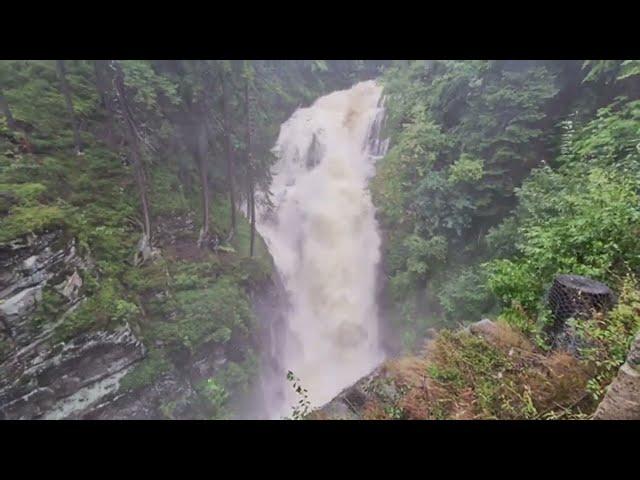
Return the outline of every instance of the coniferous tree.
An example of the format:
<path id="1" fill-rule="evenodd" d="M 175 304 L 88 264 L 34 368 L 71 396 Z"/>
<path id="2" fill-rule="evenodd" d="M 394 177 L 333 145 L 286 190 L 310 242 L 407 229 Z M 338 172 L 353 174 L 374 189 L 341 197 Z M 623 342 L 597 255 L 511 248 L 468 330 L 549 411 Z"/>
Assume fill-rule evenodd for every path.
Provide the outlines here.
<path id="1" fill-rule="evenodd" d="M 229 68 L 228 64 L 223 64 L 220 74 L 220 82 L 222 90 L 222 95 L 221 99 L 223 119 L 224 139 L 224 145 L 227 168 L 227 180 L 229 191 L 231 222 L 230 236 L 234 235 L 236 228 L 236 205 L 235 194 L 233 152 L 232 146 L 231 129 L 229 106 L 229 97 L 228 84 Z"/>
<path id="2" fill-rule="evenodd" d="M 135 119 L 132 112 L 125 85 L 125 75 L 119 62 L 115 61 L 113 63 L 115 71 L 114 85 L 124 125 L 124 131 L 128 146 L 134 170 L 134 175 L 140 199 L 143 217 L 143 244 L 142 249 L 151 244 L 151 224 L 149 204 L 147 193 L 147 179 L 141 155 L 140 140 Z"/>
<path id="3" fill-rule="evenodd" d="M 114 143 L 115 128 L 113 100 L 111 95 L 109 82 L 110 80 L 107 68 L 107 61 L 103 60 L 94 60 L 94 71 L 96 83 L 96 87 L 100 96 L 101 104 L 107 115 L 108 133 L 109 142 L 113 145 Z"/>
<path id="4" fill-rule="evenodd" d="M 82 154 L 82 149 L 78 121 L 74 110 L 70 87 L 66 77 L 66 69 L 64 60 L 56 60 L 56 68 L 60 84 L 60 89 L 64 97 L 68 114 L 72 125 L 75 149 L 77 154 Z"/>
<path id="5" fill-rule="evenodd" d="M 3 94 L 1 87 L 0 89 L 0 108 L 2 112 L 6 119 L 7 125 L 10 130 L 15 130 L 16 126 L 15 121 L 7 101 Z"/>
<path id="6" fill-rule="evenodd" d="M 249 253 L 252 258 L 254 254 L 255 232 L 255 184 L 253 160 L 252 147 L 252 131 L 253 127 L 251 105 L 250 85 L 251 79 L 251 73 L 250 66 L 245 61 L 244 77 L 245 75 L 244 95 L 246 139 L 246 160 L 247 172 L 248 200 L 250 219 L 250 248 Z"/>

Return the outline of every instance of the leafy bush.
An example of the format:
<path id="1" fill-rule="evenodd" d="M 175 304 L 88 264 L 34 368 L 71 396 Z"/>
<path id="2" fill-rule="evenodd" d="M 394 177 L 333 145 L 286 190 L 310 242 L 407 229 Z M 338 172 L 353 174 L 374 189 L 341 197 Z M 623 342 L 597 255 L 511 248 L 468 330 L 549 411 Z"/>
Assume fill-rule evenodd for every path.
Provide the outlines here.
<path id="1" fill-rule="evenodd" d="M 640 210 L 635 182 L 618 174 L 595 167 L 582 176 L 573 171 L 566 174 L 554 172 L 547 168 L 535 172 L 519 192 L 520 204 L 518 212 L 518 253 L 514 259 L 495 259 L 487 265 L 489 273 L 489 286 L 506 306 L 517 301 L 530 315 L 535 313 L 545 286 L 557 273 L 569 273 L 587 275 L 604 281 L 621 268 L 640 268 Z"/>
<path id="2" fill-rule="evenodd" d="M 449 320 L 462 322 L 478 320 L 483 315 L 487 314 L 493 306 L 494 298 L 487 285 L 487 281 L 485 271 L 478 267 L 466 267 L 457 273 L 451 274 L 448 278 L 441 286 L 438 293 L 438 297 L 446 316 Z"/>
<path id="3" fill-rule="evenodd" d="M 196 385 L 196 390 L 205 405 L 205 409 L 211 419 L 224 419 L 229 413 L 227 406 L 227 402 L 230 395 L 226 388 L 217 381 L 216 378 L 210 378 Z"/>
<path id="4" fill-rule="evenodd" d="M 606 386 L 610 383 L 625 360 L 631 343 L 636 335 L 640 330 L 640 291 L 638 283 L 635 277 L 627 276 L 623 281 L 618 303 L 612 311 L 605 315 L 600 314 L 587 321 L 574 322 L 573 325 L 577 332 L 578 337 L 582 340 L 582 346 L 579 350 L 582 356 L 591 367 L 594 373 L 587 386 L 594 399 L 599 401 L 604 395 Z"/>

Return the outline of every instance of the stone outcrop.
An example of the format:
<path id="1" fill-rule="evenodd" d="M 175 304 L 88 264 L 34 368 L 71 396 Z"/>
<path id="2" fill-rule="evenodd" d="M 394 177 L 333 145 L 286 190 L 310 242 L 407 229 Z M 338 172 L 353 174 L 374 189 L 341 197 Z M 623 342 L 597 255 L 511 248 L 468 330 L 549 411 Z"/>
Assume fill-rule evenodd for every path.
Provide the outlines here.
<path id="1" fill-rule="evenodd" d="M 393 382 L 388 380 L 384 367 L 379 367 L 372 372 L 355 383 L 355 384 L 345 389 L 332 400 L 310 414 L 308 418 L 319 420 L 329 419 L 334 420 L 359 420 L 363 418 L 363 409 L 368 400 L 375 398 L 380 401 L 387 404 L 393 404 L 396 398 L 399 394 Z"/>
<path id="2" fill-rule="evenodd" d="M 620 369 L 616 377 L 610 385 L 604 398 L 598 407 L 593 418 L 599 420 L 640 420 L 640 332 L 634 340 L 625 362 Z"/>
<path id="3" fill-rule="evenodd" d="M 339 393 L 336 397 L 326 404 L 310 413 L 308 418 L 318 420 L 328 419 L 333 420 L 360 420 L 364 418 L 364 411 L 368 403 L 377 403 L 392 406 L 399 401 L 401 394 L 394 380 L 394 375 L 387 367 L 385 362 L 370 373 Z M 427 355 L 432 347 L 437 334 L 436 329 L 429 329 L 426 333 L 422 354 Z"/>
<path id="4" fill-rule="evenodd" d="M 217 375 L 229 359 L 239 363 L 244 358 L 239 346 L 229 344 L 225 346 L 211 341 L 202 345 L 195 351 L 167 350 L 171 366 L 147 377 L 140 383 L 124 387 L 121 379 L 141 366 L 144 377 L 147 350 L 138 334 L 140 325 L 124 323 L 107 327 L 93 325 L 76 333 L 58 335 L 59 328 L 86 299 L 83 293 L 83 279 L 94 272 L 92 262 L 78 253 L 75 240 L 56 230 L 37 236 L 31 236 L 0 247 L 0 419 L 119 419 L 198 418 L 201 399 L 196 391 L 200 383 Z M 282 287 L 271 282 L 260 282 L 252 293 L 251 298 L 256 314 L 269 320 L 262 327 L 272 340 L 279 336 L 273 332 L 283 327 L 277 314 L 283 295 Z M 60 294 L 64 303 L 56 315 L 39 315 L 39 305 L 53 289 Z M 233 398 L 234 405 L 240 404 L 245 399 Z M 255 406 L 247 404 L 246 409 L 254 410 Z M 156 341 L 156 348 L 165 348 Z M 277 350 L 275 343 L 269 350 Z"/>
<path id="5" fill-rule="evenodd" d="M 111 330 L 96 330 L 78 335 L 65 342 L 55 338 L 56 327 L 84 300 L 78 295 L 83 281 L 79 272 L 92 267 L 90 261 L 78 255 L 74 240 L 66 239 L 63 232 L 56 231 L 37 236 L 32 236 L 16 241 L 0 250 L 0 340 L 4 348 L 0 351 L 0 419 L 45 419 L 72 418 L 90 410 L 118 389 L 119 381 L 134 364 L 145 356 L 145 349 L 127 324 Z M 34 313 L 46 286 L 51 286 L 68 300 L 66 311 L 58 318 L 39 326 L 34 323 Z"/>
<path id="6" fill-rule="evenodd" d="M 72 302 L 77 301 L 76 295 L 78 282 L 81 282 L 76 270 L 88 268 L 90 262 L 78 256 L 74 240 L 66 241 L 59 230 L 38 237 L 31 236 L 6 246 L 0 247 L 0 317 L 2 321 L 0 325 L 0 339 L 15 346 L 24 346 L 32 342 L 33 330 L 30 319 L 37 302 L 41 300 L 44 286 L 51 283 Z"/>

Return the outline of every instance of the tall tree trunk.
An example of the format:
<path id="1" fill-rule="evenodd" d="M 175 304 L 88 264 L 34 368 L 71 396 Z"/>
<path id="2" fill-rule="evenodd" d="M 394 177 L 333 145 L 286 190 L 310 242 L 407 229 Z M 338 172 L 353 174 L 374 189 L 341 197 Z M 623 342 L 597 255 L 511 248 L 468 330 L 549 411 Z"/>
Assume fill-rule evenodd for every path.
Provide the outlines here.
<path id="1" fill-rule="evenodd" d="M 247 186 L 246 195 L 246 205 L 247 219 L 249 219 L 250 221 L 251 215 L 251 202 L 250 185 L 249 180 L 247 175 L 247 183 L 246 188 Z"/>
<path id="2" fill-rule="evenodd" d="M 0 108 L 7 121 L 7 125 L 10 130 L 16 130 L 16 124 L 10 109 L 8 103 L 5 98 L 1 89 L 0 90 Z"/>
<path id="3" fill-rule="evenodd" d="M 151 244 L 151 226 L 147 193 L 147 181 L 141 156 L 136 129 L 135 122 L 127 100 L 124 81 L 124 73 L 118 63 L 115 63 L 116 75 L 115 82 L 117 98 L 120 104 L 125 125 L 124 131 L 130 149 L 132 161 L 134 168 L 134 174 L 140 198 L 144 222 L 143 229 L 150 246 Z"/>
<path id="4" fill-rule="evenodd" d="M 236 204 L 235 197 L 234 174 L 234 164 L 232 156 L 231 131 L 229 118 L 228 105 L 228 92 L 226 78 L 223 72 L 220 77 L 220 81 L 222 86 L 222 103 L 223 123 L 225 139 L 224 145 L 227 164 L 227 181 L 229 188 L 230 209 L 231 217 L 231 229 L 230 236 L 233 236 L 236 230 Z"/>
<path id="5" fill-rule="evenodd" d="M 253 257 L 254 253 L 255 233 L 255 205 L 254 184 L 252 158 L 251 139 L 251 128 L 252 124 L 249 91 L 249 79 L 247 79 L 245 85 L 245 104 L 246 126 L 246 136 L 247 174 L 249 189 L 249 197 L 248 201 L 250 206 L 250 222 L 251 226 L 250 233 L 250 257 Z"/>
<path id="6" fill-rule="evenodd" d="M 56 64 L 58 76 L 60 81 L 61 91 L 65 99 L 66 107 L 72 123 L 76 153 L 79 154 L 82 152 L 78 123 L 73 106 L 70 88 L 66 78 L 66 70 L 63 60 L 57 60 Z"/>
<path id="7" fill-rule="evenodd" d="M 108 141 L 111 146 L 115 145 L 115 133 L 114 110 L 112 103 L 112 99 L 109 93 L 109 79 L 105 60 L 94 60 L 94 70 L 96 78 L 96 86 L 101 99 L 101 103 L 107 114 L 108 128 Z"/>
<path id="8" fill-rule="evenodd" d="M 201 181 L 201 187 L 203 198 L 203 219 L 202 228 L 198 242 L 200 247 L 207 242 L 209 235 L 209 187 L 208 180 L 207 149 L 208 144 L 207 139 L 207 135 L 205 123 L 201 121 L 198 126 L 197 152 Z"/>
<path id="9" fill-rule="evenodd" d="M 254 257 L 255 233 L 256 228 L 255 225 L 255 197 L 254 193 L 255 186 L 253 181 L 250 186 L 250 192 L 251 198 L 250 196 L 251 210 L 251 225 L 250 248 L 250 257 Z"/>

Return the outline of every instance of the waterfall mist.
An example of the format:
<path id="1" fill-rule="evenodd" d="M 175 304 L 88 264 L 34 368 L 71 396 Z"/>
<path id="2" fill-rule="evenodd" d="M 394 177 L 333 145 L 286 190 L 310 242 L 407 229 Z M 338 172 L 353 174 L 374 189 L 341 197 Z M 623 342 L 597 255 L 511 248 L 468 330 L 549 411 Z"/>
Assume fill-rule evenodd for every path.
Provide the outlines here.
<path id="1" fill-rule="evenodd" d="M 375 170 L 374 164 L 377 157 L 384 154 L 386 143 L 379 138 L 384 112 L 382 105 L 382 88 L 372 80 L 357 84 L 348 90 L 338 91 L 320 98 L 311 107 L 298 109 L 282 126 L 274 151 L 279 159 L 272 169 L 271 202 L 258 201 L 258 229 L 268 245 L 288 295 L 289 307 L 280 341 L 270 342 L 278 348 L 271 353 L 277 360 L 281 371 L 263 378 L 268 414 L 272 419 L 287 416 L 299 399 L 285 378 L 286 370 L 292 370 L 307 390 L 312 407 L 317 407 L 329 401 L 344 388 L 371 371 L 383 358 L 379 339 L 376 297 L 376 270 L 380 257 L 380 238 L 367 185 Z"/>

